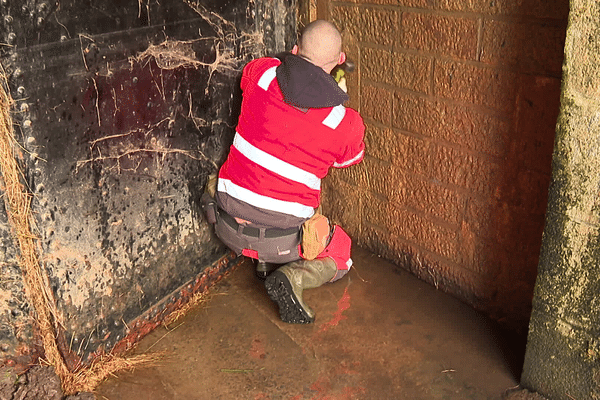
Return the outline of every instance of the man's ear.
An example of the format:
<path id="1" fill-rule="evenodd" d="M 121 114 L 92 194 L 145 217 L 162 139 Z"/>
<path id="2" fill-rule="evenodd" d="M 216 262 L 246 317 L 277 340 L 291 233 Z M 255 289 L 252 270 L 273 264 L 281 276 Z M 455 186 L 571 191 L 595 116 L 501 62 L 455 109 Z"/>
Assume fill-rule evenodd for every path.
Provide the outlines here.
<path id="1" fill-rule="evenodd" d="M 298 45 L 294 45 L 293 49 L 291 51 L 292 54 L 296 55 L 298 52 Z"/>
<path id="2" fill-rule="evenodd" d="M 346 56 L 345 52 L 341 52 L 340 55 L 338 62 L 338 66 L 339 65 L 343 64 L 346 60 Z"/>

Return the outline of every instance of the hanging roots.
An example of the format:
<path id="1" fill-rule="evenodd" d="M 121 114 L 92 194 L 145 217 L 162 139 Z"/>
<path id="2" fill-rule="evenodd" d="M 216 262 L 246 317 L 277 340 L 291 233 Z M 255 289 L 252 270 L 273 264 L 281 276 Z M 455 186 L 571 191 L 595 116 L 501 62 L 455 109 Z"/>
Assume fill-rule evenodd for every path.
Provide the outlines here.
<path id="1" fill-rule="evenodd" d="M 197 1 L 184 0 L 201 18 L 209 24 L 214 31 L 216 36 L 212 37 L 204 37 L 187 41 L 168 40 L 156 45 L 151 45 L 143 52 L 132 60 L 142 62 L 153 59 L 160 68 L 169 70 L 181 67 L 188 68 L 195 68 L 206 67 L 209 71 L 209 81 L 215 71 L 226 72 L 239 72 L 242 65 L 234 50 L 239 47 L 242 53 L 248 53 L 254 56 L 259 55 L 265 50 L 261 33 L 253 33 L 239 32 L 234 24 L 215 13 L 209 11 Z M 215 54 L 215 60 L 209 63 L 198 60 L 193 48 L 194 43 L 201 41 L 213 41 L 213 47 Z"/>

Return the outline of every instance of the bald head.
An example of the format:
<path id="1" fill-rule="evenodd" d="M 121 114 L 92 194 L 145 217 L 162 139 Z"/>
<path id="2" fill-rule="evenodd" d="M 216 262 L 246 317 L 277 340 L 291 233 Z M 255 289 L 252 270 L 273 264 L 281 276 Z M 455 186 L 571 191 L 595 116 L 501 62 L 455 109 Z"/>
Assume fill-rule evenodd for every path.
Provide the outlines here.
<path id="1" fill-rule="evenodd" d="M 314 64 L 324 69 L 328 72 L 339 63 L 342 55 L 342 39 L 340 33 L 332 23 L 324 20 L 316 20 L 307 25 L 304 29 L 298 42 L 298 55 L 306 58 Z"/>

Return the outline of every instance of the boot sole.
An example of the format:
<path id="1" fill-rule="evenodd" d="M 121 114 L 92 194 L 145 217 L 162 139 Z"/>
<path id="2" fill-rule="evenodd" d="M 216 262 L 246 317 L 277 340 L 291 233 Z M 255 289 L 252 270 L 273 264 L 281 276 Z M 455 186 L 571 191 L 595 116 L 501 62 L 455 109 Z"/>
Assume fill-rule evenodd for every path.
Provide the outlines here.
<path id="1" fill-rule="evenodd" d="M 300 304 L 293 291 L 290 283 L 286 275 L 278 270 L 269 275 L 265 282 L 265 286 L 269 296 L 278 306 L 281 320 L 287 323 L 304 324 L 312 323 L 314 321 L 314 317 L 310 317 Z"/>

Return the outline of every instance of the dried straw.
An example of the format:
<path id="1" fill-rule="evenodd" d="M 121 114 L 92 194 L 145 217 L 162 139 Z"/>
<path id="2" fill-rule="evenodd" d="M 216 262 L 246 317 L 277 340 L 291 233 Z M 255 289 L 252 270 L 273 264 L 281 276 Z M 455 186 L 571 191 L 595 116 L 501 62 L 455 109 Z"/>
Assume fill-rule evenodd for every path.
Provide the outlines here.
<path id="1" fill-rule="evenodd" d="M 4 199 L 7 216 L 20 251 L 19 263 L 23 275 L 25 291 L 35 312 L 35 318 L 41 337 L 47 363 L 53 366 L 62 383 L 63 390 L 66 395 L 93 390 L 102 380 L 120 370 L 133 368 L 157 359 L 157 355 L 146 355 L 124 358 L 108 355 L 95 360 L 89 368 L 84 368 L 74 373 L 69 370 L 60 352 L 56 341 L 58 326 L 56 315 L 56 304 L 47 276 L 41 267 L 37 243 L 38 238 L 31 232 L 34 222 L 31 211 L 31 195 L 26 189 L 15 155 L 15 146 L 18 145 L 14 138 L 13 122 L 10 112 L 13 102 L 9 93 L 7 78 L 4 70 L 0 64 L 0 173 L 5 192 Z"/>
<path id="2" fill-rule="evenodd" d="M 8 83 L 4 70 L 0 68 L 0 170 L 5 190 L 4 201 L 9 222 L 13 230 L 20 252 L 19 262 L 24 280 L 25 291 L 36 314 L 36 319 L 48 362 L 54 366 L 59 377 L 67 375 L 69 371 L 56 343 L 55 308 L 55 303 L 47 277 L 41 269 L 36 243 L 37 238 L 32 232 L 31 196 L 22 183 L 20 171 L 17 162 L 14 149 L 16 144 L 13 134 L 13 124 L 10 112 L 13 101 L 8 91 Z"/>
<path id="3" fill-rule="evenodd" d="M 101 356 L 93 361 L 89 367 L 82 369 L 76 373 L 71 373 L 62 380 L 62 386 L 64 393 L 68 395 L 83 392 L 93 392 L 101 382 L 118 372 L 123 371 L 131 371 L 142 364 L 146 366 L 157 363 L 161 356 L 158 354 L 146 354 L 134 356 L 130 356 L 126 358 L 108 354 L 108 355 Z"/>

